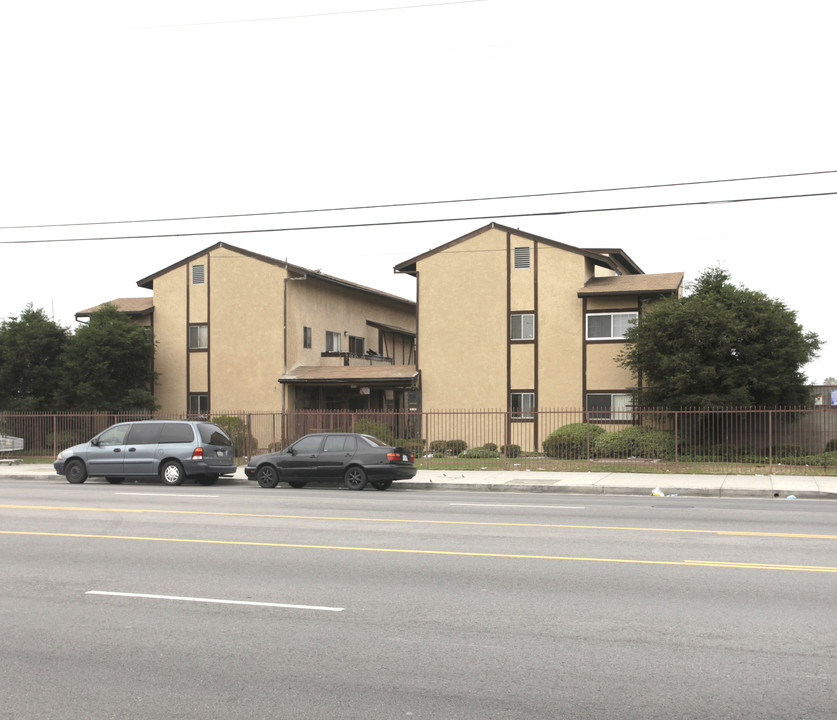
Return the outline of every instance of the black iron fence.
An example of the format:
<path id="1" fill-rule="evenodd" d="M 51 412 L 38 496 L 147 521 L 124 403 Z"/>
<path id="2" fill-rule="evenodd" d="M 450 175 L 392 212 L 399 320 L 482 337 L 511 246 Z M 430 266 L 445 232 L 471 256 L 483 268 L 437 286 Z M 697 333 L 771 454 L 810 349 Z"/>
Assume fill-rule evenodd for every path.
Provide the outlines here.
<path id="1" fill-rule="evenodd" d="M 280 449 L 310 432 L 333 431 L 364 432 L 411 450 L 422 468 L 545 470 L 593 470 L 661 472 L 837 474 L 837 408 L 829 406 L 797 408 L 759 409 L 630 410 L 624 411 L 543 410 L 527 413 L 498 411 L 354 412 L 316 410 L 281 413 L 240 411 L 216 413 L 207 418 L 222 425 L 232 437 L 240 458 Z M 14 440 L 0 444 L 0 455 L 51 460 L 62 449 L 87 440 L 113 423 L 141 419 L 184 419 L 186 415 L 131 413 L 0 413 L 0 437 Z"/>

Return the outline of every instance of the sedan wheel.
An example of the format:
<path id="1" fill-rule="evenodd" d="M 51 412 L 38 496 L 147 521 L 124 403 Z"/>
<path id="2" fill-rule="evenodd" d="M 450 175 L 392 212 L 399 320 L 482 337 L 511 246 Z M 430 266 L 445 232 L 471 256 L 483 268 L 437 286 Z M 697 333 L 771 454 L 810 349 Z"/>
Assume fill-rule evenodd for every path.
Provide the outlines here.
<path id="1" fill-rule="evenodd" d="M 289 481 L 288 483 L 291 488 L 300 489 L 306 486 L 307 485 L 307 481 Z"/>
<path id="2" fill-rule="evenodd" d="M 367 484 L 367 476 L 362 467 L 354 466 L 347 469 L 344 475 L 344 483 L 347 488 L 354 490 L 363 490 Z"/>
<path id="3" fill-rule="evenodd" d="M 256 477 L 260 487 L 265 488 L 275 488 L 280 480 L 276 469 L 270 465 L 263 465 L 258 469 Z"/>
<path id="4" fill-rule="evenodd" d="M 106 481 L 111 484 L 121 484 L 124 480 L 124 478 L 118 477 L 106 477 Z"/>
<path id="5" fill-rule="evenodd" d="M 372 481 L 371 483 L 373 487 L 377 490 L 382 491 L 389 489 L 392 484 L 393 480 L 381 480 L 379 481 Z"/>
<path id="6" fill-rule="evenodd" d="M 177 486 L 182 484 L 184 479 L 184 472 L 182 467 L 179 462 L 172 460 L 161 465 L 159 473 L 162 481 L 164 485 L 173 486 Z"/>

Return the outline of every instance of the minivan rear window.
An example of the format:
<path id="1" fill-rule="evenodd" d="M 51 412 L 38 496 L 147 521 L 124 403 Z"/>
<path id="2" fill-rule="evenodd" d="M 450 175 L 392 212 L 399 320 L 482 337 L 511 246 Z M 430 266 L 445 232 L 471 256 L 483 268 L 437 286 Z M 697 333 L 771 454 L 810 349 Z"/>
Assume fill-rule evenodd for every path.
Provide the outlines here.
<path id="1" fill-rule="evenodd" d="M 159 441 L 161 443 L 191 443 L 194 439 L 194 435 L 191 425 L 184 423 L 165 423 Z"/>
<path id="2" fill-rule="evenodd" d="M 199 423 L 198 427 L 201 437 L 202 443 L 206 444 L 222 446 L 232 446 L 233 443 L 220 427 L 211 423 Z"/>
<path id="3" fill-rule="evenodd" d="M 151 444 L 157 444 L 161 434 L 162 424 L 157 422 L 143 423 L 138 422 L 133 424 L 126 438 L 125 443 L 130 445 Z"/>

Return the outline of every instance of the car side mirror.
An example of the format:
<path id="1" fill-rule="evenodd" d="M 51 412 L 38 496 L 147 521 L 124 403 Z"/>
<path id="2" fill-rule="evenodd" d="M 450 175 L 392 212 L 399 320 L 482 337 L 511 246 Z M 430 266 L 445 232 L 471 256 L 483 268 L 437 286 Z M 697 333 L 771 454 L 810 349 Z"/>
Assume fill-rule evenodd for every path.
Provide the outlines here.
<path id="1" fill-rule="evenodd" d="M 98 447 L 100 446 L 100 442 L 98 438 L 91 440 L 91 445 Z"/>
<path id="2" fill-rule="evenodd" d="M 290 447 L 285 451 L 292 456 L 297 454 L 294 448 Z"/>

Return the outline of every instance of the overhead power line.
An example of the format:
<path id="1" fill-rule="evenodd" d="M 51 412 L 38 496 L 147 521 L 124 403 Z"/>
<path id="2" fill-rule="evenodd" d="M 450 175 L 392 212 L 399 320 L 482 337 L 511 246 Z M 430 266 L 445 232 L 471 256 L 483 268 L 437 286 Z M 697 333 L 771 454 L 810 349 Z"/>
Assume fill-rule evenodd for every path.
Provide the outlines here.
<path id="1" fill-rule="evenodd" d="M 525 194 L 490 196 L 470 198 L 346 206 L 312 209 L 305 209 L 248 213 L 173 217 L 150 219 L 137 219 L 28 225 L 0 226 L 0 230 L 25 229 L 39 229 L 55 227 L 69 227 L 187 221 L 210 220 L 337 212 L 385 209 L 438 205 L 540 198 L 584 194 L 588 194 L 704 185 L 802 177 L 837 173 L 837 170 L 818 171 L 680 182 L 639 185 Z M 503 217 L 518 217 L 509 215 Z"/>
<path id="2" fill-rule="evenodd" d="M 448 1 L 378 8 L 358 9 L 352 9 L 329 12 L 245 19 L 184 23 L 171 25 L 153 26 L 158 28 L 191 27 L 213 25 L 221 25 L 289 20 L 306 19 L 346 15 L 376 13 L 420 9 L 435 7 L 483 2 L 486 0 L 448 0 Z"/>
<path id="3" fill-rule="evenodd" d="M 327 225 L 236 230 L 177 233 L 162 233 L 138 235 L 98 237 L 58 238 L 34 240 L 3 240 L 0 244 L 23 244 L 152 239 L 184 237 L 218 236 L 337 229 L 352 229 L 357 228 L 440 223 L 483 220 L 493 220 L 501 218 L 541 217 L 593 213 L 610 212 L 738 203 L 833 196 L 837 195 L 837 191 L 830 192 L 739 198 L 716 200 L 683 202 L 601 208 L 504 214 L 498 213 L 477 216 L 350 223 Z"/>

